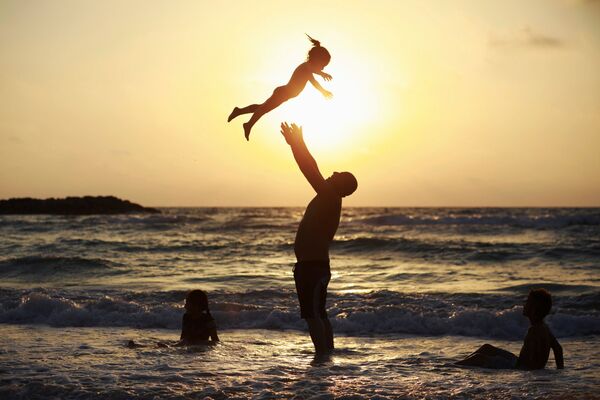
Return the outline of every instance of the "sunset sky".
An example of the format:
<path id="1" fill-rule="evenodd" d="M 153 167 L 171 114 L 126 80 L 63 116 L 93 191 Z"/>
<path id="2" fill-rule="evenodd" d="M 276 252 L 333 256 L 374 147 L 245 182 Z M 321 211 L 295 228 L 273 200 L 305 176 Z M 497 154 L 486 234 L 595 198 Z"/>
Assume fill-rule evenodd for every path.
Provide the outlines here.
<path id="1" fill-rule="evenodd" d="M 281 120 L 304 125 L 304 136 L 325 177 L 336 171 L 350 170 L 359 178 L 359 190 L 344 203 L 353 206 L 600 206 L 600 1 L 553 0 L 527 1 L 186 1 L 12 1 L 0 0 L 0 197 L 61 197 L 69 195 L 113 195 L 149 206 L 301 206 L 315 194 L 300 173 L 278 128 Z M 233 107 L 263 102 L 276 87 L 286 83 L 295 67 L 304 60 L 310 47 L 305 32 L 320 40 L 333 56 L 325 71 L 333 76 L 332 82 L 320 82 L 335 95 L 327 101 L 312 87 L 264 117 L 254 127 L 250 142 L 244 140 L 242 124 L 250 116 L 241 116 L 228 124 L 226 120 Z"/>

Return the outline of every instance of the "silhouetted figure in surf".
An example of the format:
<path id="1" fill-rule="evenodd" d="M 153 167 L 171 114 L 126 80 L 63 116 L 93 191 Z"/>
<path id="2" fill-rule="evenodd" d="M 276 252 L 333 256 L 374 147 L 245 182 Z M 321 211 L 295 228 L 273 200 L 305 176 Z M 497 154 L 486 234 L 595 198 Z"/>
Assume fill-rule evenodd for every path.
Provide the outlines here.
<path id="1" fill-rule="evenodd" d="M 183 317 L 182 324 L 182 330 L 179 344 L 184 345 L 190 345 L 203 343 L 209 340 L 216 342 L 220 341 L 217 334 L 216 324 L 209 310 L 207 296 L 204 291 L 197 289 L 189 292 L 186 298 L 185 306 L 186 312 Z"/>
<path id="2" fill-rule="evenodd" d="M 342 198 L 353 193 L 357 187 L 357 180 L 350 172 L 335 172 L 325 180 L 321 174 L 316 162 L 310 153 L 303 139 L 302 128 L 294 124 L 281 123 L 281 132 L 290 146 L 300 170 L 317 194 L 309 203 L 297 230 L 294 246 L 297 262 L 294 267 L 294 276 L 301 312 L 301 318 L 306 319 L 311 337 L 317 354 L 329 353 L 334 348 L 332 328 L 326 313 L 325 306 L 328 284 L 330 279 L 329 248 L 338 227 L 341 213 Z"/>
<path id="3" fill-rule="evenodd" d="M 277 107 L 286 101 L 299 95 L 305 87 L 308 81 L 327 98 L 332 98 L 332 93 L 324 89 L 314 78 L 313 74 L 317 74 L 327 81 L 332 80 L 332 76 L 322 71 L 324 67 L 329 64 L 331 57 L 327 49 L 321 46 L 319 41 L 314 39 L 307 35 L 313 46 L 308 54 L 307 61 L 299 65 L 294 71 L 289 81 L 286 85 L 278 87 L 274 90 L 270 98 L 261 104 L 254 104 L 241 108 L 235 107 L 228 118 L 228 122 L 240 115 L 244 114 L 253 113 L 249 121 L 243 124 L 244 131 L 246 139 L 249 140 L 249 136 L 252 128 L 257 121 L 264 115 Z"/>
<path id="4" fill-rule="evenodd" d="M 533 370 L 545 368 L 549 355 L 549 350 L 553 349 L 557 369 L 563 369 L 564 365 L 562 348 L 544 321 L 545 316 L 550 312 L 552 302 L 550 293 L 543 289 L 535 289 L 530 291 L 528 298 L 523 309 L 523 315 L 529 318 L 531 324 L 518 357 L 510 352 L 493 346 L 489 344 L 485 344 L 465 359 L 455 363 L 456 365 L 500 369 L 516 369 Z"/>
<path id="5" fill-rule="evenodd" d="M 184 307 L 186 311 L 182 320 L 182 329 L 180 339 L 178 342 L 173 343 L 157 342 L 155 346 L 160 347 L 181 346 L 194 345 L 213 344 L 219 341 L 215 321 L 209 311 L 207 294 L 204 291 L 197 289 L 189 292 L 186 298 Z M 148 347 L 130 340 L 126 346 L 131 348 Z"/>

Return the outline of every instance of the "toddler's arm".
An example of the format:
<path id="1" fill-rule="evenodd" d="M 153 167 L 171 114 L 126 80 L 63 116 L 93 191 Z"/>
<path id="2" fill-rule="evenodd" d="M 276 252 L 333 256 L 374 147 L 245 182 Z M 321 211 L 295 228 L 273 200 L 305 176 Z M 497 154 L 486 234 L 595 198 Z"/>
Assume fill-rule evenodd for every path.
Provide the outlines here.
<path id="1" fill-rule="evenodd" d="M 309 82 L 319 91 L 327 98 L 331 98 L 333 96 L 332 93 L 326 90 L 318 83 L 314 77 L 314 76 L 311 75 L 309 79 Z"/>
<path id="2" fill-rule="evenodd" d="M 332 76 L 330 74 L 326 73 L 324 71 L 320 71 L 315 73 L 322 77 L 325 81 L 329 81 L 332 80 Z"/>

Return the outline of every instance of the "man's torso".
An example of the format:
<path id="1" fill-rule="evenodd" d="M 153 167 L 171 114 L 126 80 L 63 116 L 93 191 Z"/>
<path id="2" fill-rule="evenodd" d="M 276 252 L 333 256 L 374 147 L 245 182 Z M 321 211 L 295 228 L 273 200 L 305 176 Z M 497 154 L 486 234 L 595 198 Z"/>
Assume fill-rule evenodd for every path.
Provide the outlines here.
<path id="1" fill-rule="evenodd" d="M 295 240 L 294 249 L 298 261 L 329 260 L 329 247 L 337 230 L 340 218 L 342 201 L 340 197 L 333 195 L 325 195 L 317 194 L 308 205 L 298 228 Z"/>

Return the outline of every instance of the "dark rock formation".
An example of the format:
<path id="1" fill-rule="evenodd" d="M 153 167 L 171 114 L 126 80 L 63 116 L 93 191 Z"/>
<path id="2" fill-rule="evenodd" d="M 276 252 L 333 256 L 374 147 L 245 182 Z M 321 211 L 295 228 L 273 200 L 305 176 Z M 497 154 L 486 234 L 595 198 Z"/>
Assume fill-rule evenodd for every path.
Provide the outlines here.
<path id="1" fill-rule="evenodd" d="M 152 208 L 147 208 L 137 204 L 111 196 L 86 196 L 82 197 L 69 197 L 61 199 L 50 198 L 46 199 L 20 198 L 14 198 L 6 200 L 0 200 L 0 214 L 50 214 L 73 215 L 110 214 L 133 213 L 160 213 L 160 211 Z"/>

